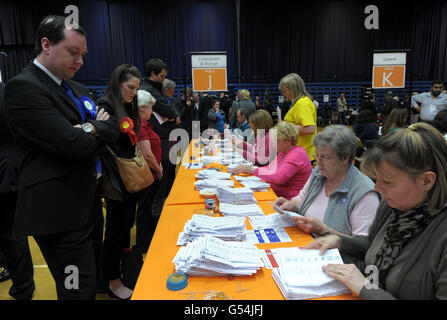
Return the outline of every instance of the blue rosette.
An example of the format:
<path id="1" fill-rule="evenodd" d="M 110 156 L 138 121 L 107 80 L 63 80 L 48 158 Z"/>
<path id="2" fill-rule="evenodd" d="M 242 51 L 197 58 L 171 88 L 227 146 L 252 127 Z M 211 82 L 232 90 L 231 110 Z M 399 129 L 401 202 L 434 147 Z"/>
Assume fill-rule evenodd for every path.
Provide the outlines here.
<path id="1" fill-rule="evenodd" d="M 83 109 L 88 118 L 92 119 L 96 119 L 97 114 L 96 111 L 96 106 L 94 102 L 89 98 L 87 96 L 83 96 L 80 98 L 80 102 Z"/>

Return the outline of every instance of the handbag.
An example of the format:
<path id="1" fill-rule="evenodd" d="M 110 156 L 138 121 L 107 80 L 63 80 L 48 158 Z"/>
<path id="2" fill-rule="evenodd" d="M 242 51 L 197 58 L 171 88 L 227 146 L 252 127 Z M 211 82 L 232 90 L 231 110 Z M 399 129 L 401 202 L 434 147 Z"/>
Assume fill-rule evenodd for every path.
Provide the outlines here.
<path id="1" fill-rule="evenodd" d="M 138 145 L 136 145 L 136 156 L 130 159 L 126 158 L 118 157 L 108 145 L 107 147 L 114 158 L 119 171 L 120 176 L 126 189 L 130 193 L 135 193 L 144 189 L 150 185 L 154 182 L 154 178 L 150 169 Z"/>

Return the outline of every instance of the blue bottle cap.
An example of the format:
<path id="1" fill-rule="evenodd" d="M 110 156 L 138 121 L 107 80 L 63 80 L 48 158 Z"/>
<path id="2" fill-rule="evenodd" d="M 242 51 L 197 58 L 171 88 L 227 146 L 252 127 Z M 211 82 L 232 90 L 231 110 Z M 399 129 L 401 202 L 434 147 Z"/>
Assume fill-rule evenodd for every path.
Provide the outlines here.
<path id="1" fill-rule="evenodd" d="M 187 278 L 185 274 L 183 273 L 174 273 L 169 276 L 167 280 L 167 289 L 174 291 L 178 291 L 184 289 L 188 284 Z"/>

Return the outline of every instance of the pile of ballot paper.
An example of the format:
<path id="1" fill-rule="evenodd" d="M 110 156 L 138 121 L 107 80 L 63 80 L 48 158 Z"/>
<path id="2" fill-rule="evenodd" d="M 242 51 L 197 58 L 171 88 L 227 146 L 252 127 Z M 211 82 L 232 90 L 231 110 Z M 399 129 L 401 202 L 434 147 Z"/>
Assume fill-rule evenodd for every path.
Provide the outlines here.
<path id="1" fill-rule="evenodd" d="M 290 216 L 282 214 L 276 212 L 265 216 L 249 216 L 248 218 L 250 223 L 254 229 L 273 228 L 278 228 L 293 227 L 297 224 L 292 220 Z"/>
<path id="2" fill-rule="evenodd" d="M 221 157 L 221 159 L 220 160 L 223 165 L 236 166 L 246 164 L 251 164 L 251 162 L 247 162 L 243 157 L 238 154 L 233 154 L 233 156 L 231 157 Z"/>
<path id="3" fill-rule="evenodd" d="M 225 203 L 238 205 L 249 204 L 256 204 L 257 202 L 253 192 L 250 188 L 238 188 L 222 187 L 217 188 L 217 197 L 220 203 Z"/>
<path id="4" fill-rule="evenodd" d="M 212 217 L 194 214 L 192 218 L 186 222 L 183 230 L 179 235 L 177 245 L 184 245 L 206 235 L 213 236 L 226 241 L 242 241 L 246 230 L 245 219 L 244 217 Z"/>
<path id="5" fill-rule="evenodd" d="M 264 216 L 264 213 L 258 204 L 253 204 L 237 205 L 226 203 L 220 202 L 219 205 L 219 211 L 225 216 L 240 216 L 244 217 L 253 216 Z"/>
<path id="6" fill-rule="evenodd" d="M 315 298 L 327 296 L 332 296 L 345 294 L 349 294 L 350 290 L 340 282 L 328 276 L 321 268 L 329 264 L 344 264 L 337 248 L 328 250 L 325 254 L 321 255 L 319 250 L 307 250 L 296 248 L 282 248 L 275 249 L 274 257 L 279 267 L 273 269 L 272 276 L 279 288 L 285 298 L 289 300 L 294 300 Z"/>
<path id="7" fill-rule="evenodd" d="M 268 191 L 268 186 L 269 188 L 270 184 L 262 181 L 247 180 L 245 181 L 241 181 L 240 183 L 246 187 L 251 189 L 254 191 Z"/>
<path id="8" fill-rule="evenodd" d="M 202 190 L 208 188 L 212 188 L 216 189 L 220 187 L 233 187 L 234 185 L 234 181 L 232 180 L 228 180 L 210 179 L 205 179 L 201 180 L 197 180 L 194 184 L 196 186 L 196 190 Z"/>
<path id="9" fill-rule="evenodd" d="M 231 173 L 216 171 L 218 170 L 209 169 L 199 170 L 196 176 L 199 179 L 231 179 Z"/>
<path id="10" fill-rule="evenodd" d="M 176 272 L 182 272 L 189 275 L 212 276 L 227 275 L 242 276 L 255 274 L 264 264 L 261 258 L 262 253 L 255 245 L 241 242 L 224 241 L 211 236 L 206 236 L 181 247 L 172 261 L 175 265 Z"/>

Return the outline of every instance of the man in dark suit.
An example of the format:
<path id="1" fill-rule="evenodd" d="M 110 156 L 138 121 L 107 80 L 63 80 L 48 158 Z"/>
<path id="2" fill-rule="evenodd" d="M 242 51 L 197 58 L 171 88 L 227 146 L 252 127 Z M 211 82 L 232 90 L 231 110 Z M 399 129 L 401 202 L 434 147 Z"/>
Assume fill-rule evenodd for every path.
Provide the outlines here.
<path id="1" fill-rule="evenodd" d="M 0 82 L 0 201 L 2 208 L 0 215 L 0 251 L 5 252 L 5 257 L 4 272 L 9 272 L 13 283 L 8 293 L 17 300 L 28 300 L 32 298 L 35 287 L 33 279 L 33 266 L 27 238 L 24 236 L 17 236 L 13 235 L 13 224 L 17 198 L 17 186 L 18 182 L 17 161 L 17 151 L 10 132 L 6 118 L 3 105 L 3 98 L 4 84 Z"/>
<path id="2" fill-rule="evenodd" d="M 214 99 L 212 96 L 208 95 L 208 93 L 206 93 L 200 98 L 199 105 L 199 109 L 198 113 L 200 124 L 200 130 L 201 134 L 204 130 L 208 129 L 208 113 L 209 111 L 212 107 L 212 103 Z"/>
<path id="3" fill-rule="evenodd" d="M 42 20 L 38 29 L 36 39 L 36 48 L 37 57 L 22 72 L 7 83 L 5 91 L 5 107 L 12 134 L 18 146 L 19 158 L 19 175 L 18 198 L 14 224 L 14 229 L 17 235 L 32 235 L 39 246 L 56 283 L 57 295 L 59 299 L 94 299 L 96 294 L 96 273 L 91 234 L 95 217 L 92 213 L 99 169 L 93 158 L 104 150 L 105 143 L 116 140 L 119 135 L 119 127 L 116 119 L 110 116 L 102 109 L 96 114 L 92 112 L 97 108 L 88 100 L 89 90 L 79 83 L 70 80 L 83 64 L 83 57 L 87 50 L 85 34 L 82 28 L 75 29 L 65 27 L 65 17 L 49 16 Z"/>

